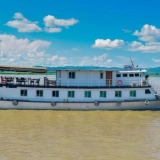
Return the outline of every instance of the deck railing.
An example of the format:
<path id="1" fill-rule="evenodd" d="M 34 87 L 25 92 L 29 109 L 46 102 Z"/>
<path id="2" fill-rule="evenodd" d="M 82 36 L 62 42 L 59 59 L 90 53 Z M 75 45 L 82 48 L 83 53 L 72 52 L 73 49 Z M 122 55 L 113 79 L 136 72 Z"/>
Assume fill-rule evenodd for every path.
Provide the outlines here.
<path id="1" fill-rule="evenodd" d="M 0 80 L 0 84 L 7 85 L 21 85 L 38 86 L 65 86 L 69 87 L 74 86 L 79 87 L 83 86 L 92 87 L 114 87 L 119 86 L 117 87 L 127 86 L 134 87 L 143 86 L 147 86 L 151 85 L 151 82 L 148 80 L 139 79 L 120 81 L 122 80 L 105 79 L 107 80 L 101 79 L 87 79 L 89 80 L 83 79 L 77 79 L 57 80 L 57 82 L 55 78 L 46 78 L 48 77 L 40 78 L 35 78 L 17 77 L 1 77 Z M 153 82 L 152 85 L 154 86 Z"/>
<path id="2" fill-rule="evenodd" d="M 156 94 L 160 96 L 160 85 L 158 85 L 152 80 L 150 80 L 149 83 L 151 85 L 152 89 L 154 92 Z"/>

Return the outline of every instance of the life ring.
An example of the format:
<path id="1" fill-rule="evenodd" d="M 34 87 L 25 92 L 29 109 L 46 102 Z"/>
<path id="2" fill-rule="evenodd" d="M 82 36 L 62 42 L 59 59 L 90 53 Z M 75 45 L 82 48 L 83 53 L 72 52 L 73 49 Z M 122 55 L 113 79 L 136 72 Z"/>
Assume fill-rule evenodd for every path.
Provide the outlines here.
<path id="1" fill-rule="evenodd" d="M 122 80 L 118 80 L 117 83 L 118 86 L 122 86 Z"/>
<path id="2" fill-rule="evenodd" d="M 147 100 L 146 99 L 144 103 L 147 105 L 149 104 L 149 101 Z"/>
<path id="3" fill-rule="evenodd" d="M 17 100 L 13 100 L 12 103 L 15 107 L 18 103 L 18 101 Z"/>
<path id="4" fill-rule="evenodd" d="M 56 102 L 51 102 L 51 106 L 56 106 Z"/>
<path id="5" fill-rule="evenodd" d="M 1 82 L 4 84 L 7 82 L 6 78 L 1 78 Z"/>

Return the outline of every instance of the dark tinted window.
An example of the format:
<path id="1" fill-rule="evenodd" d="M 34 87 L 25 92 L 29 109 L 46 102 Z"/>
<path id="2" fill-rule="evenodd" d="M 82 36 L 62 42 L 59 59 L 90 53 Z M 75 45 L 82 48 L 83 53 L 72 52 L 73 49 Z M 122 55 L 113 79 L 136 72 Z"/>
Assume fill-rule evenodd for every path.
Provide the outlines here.
<path id="1" fill-rule="evenodd" d="M 123 74 L 123 77 L 127 77 L 127 74 Z"/>
<path id="2" fill-rule="evenodd" d="M 145 94 L 151 94 L 151 91 L 149 89 L 145 89 Z"/>
<path id="3" fill-rule="evenodd" d="M 103 73 L 100 73 L 100 79 L 103 79 Z"/>
<path id="4" fill-rule="evenodd" d="M 136 72 L 135 77 L 139 77 L 139 74 L 137 73 Z"/>
<path id="5" fill-rule="evenodd" d="M 117 74 L 116 77 L 121 77 L 121 74 Z"/>
<path id="6" fill-rule="evenodd" d="M 52 97 L 59 97 L 59 91 L 52 91 Z"/>
<path id="7" fill-rule="evenodd" d="M 129 74 L 130 77 L 134 77 L 134 74 Z"/>

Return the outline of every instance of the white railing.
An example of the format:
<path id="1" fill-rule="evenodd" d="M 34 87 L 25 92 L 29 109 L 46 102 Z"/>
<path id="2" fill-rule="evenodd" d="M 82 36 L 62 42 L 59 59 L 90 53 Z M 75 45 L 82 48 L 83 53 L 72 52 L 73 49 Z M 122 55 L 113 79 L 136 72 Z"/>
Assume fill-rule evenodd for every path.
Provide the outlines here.
<path id="1" fill-rule="evenodd" d="M 41 78 L 37 78 L 17 77 L 1 77 L 0 80 L 0 84 L 5 84 L 24 85 L 32 85 L 37 86 L 35 85 L 44 86 L 65 86 L 69 87 L 73 86 L 80 87 L 84 86 L 91 87 L 113 87 L 120 86 L 118 87 L 125 86 L 135 87 L 142 86 L 148 86 L 152 84 L 152 87 L 158 92 L 160 92 L 160 86 L 158 89 L 157 87 L 154 83 L 148 80 L 139 79 L 129 80 L 123 80 L 119 85 L 118 81 L 120 80 L 106 79 L 107 80 L 101 79 L 73 79 L 61 80 L 57 80 L 54 78 L 49 78 L 45 77 Z"/>
<path id="2" fill-rule="evenodd" d="M 152 80 L 149 81 L 149 82 L 152 88 L 156 95 L 157 93 L 160 97 L 160 85 L 158 85 Z"/>
<path id="3" fill-rule="evenodd" d="M 56 86 L 56 82 L 55 78 L 46 78 L 48 77 L 40 78 L 36 78 L 30 77 L 32 78 L 24 77 L 15 77 L 7 76 L 9 77 L 5 76 L 6 77 L 1 76 L 0 79 L 0 84 L 7 85 L 5 84 L 9 85 L 13 85 L 11 84 L 18 85 L 30 85 L 37 86 L 35 85 L 46 86 Z"/>

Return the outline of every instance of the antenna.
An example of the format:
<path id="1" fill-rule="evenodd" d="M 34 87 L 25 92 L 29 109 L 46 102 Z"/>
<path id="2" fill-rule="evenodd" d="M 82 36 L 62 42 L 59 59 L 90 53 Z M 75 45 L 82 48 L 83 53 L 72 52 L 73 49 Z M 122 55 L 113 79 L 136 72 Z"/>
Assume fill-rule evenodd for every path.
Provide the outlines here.
<path id="1" fill-rule="evenodd" d="M 130 59 L 131 63 L 134 69 L 134 64 L 131 58 Z"/>

